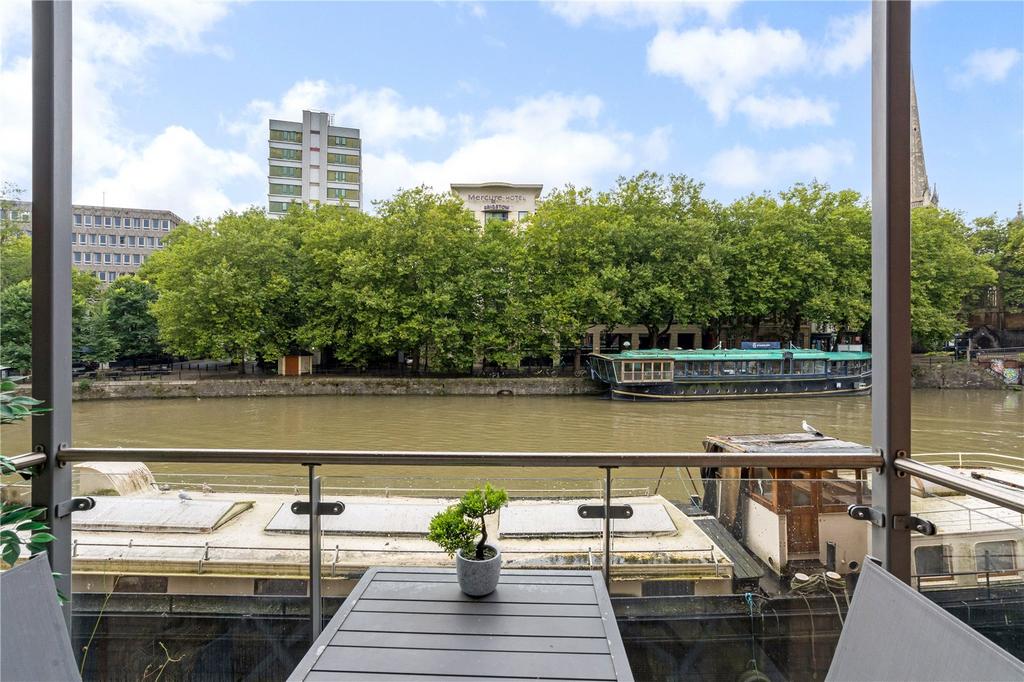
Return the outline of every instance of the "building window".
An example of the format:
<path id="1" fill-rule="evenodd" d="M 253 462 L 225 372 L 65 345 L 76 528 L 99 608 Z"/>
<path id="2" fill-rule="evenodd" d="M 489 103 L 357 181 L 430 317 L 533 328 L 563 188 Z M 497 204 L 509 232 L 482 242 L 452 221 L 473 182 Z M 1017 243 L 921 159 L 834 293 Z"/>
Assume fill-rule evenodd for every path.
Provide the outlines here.
<path id="1" fill-rule="evenodd" d="M 108 280 L 109 282 L 113 282 L 117 277 L 117 273 L 113 271 L 109 271 L 108 274 Z"/>
<path id="2" fill-rule="evenodd" d="M 340 199 L 359 200 L 359 191 L 354 189 L 337 188 L 327 187 L 327 199 Z"/>
<path id="3" fill-rule="evenodd" d="M 87 263 L 91 263 L 92 261 L 91 255 L 92 256 L 91 252 L 85 252 L 84 255 L 84 262 Z"/>
<path id="4" fill-rule="evenodd" d="M 945 545 L 932 545 L 915 548 L 914 553 L 917 576 L 944 577 L 951 575 L 951 566 L 949 546 Z"/>
<path id="5" fill-rule="evenodd" d="M 141 262 L 141 258 L 140 254 L 133 254 L 133 263 L 138 266 Z"/>
<path id="6" fill-rule="evenodd" d="M 74 251 L 73 254 L 74 262 L 77 263 L 81 263 L 82 259 L 82 253 L 79 251 Z"/>
<path id="7" fill-rule="evenodd" d="M 301 191 L 302 189 L 300 185 L 295 185 L 279 183 L 270 183 L 270 194 L 297 196 L 301 196 Z"/>
<path id="8" fill-rule="evenodd" d="M 103 222 L 103 220 L 102 216 L 95 216 L 94 219 L 94 225 L 98 227 L 102 226 Z"/>
<path id="9" fill-rule="evenodd" d="M 297 149 L 290 149 L 274 147 L 270 147 L 270 159 L 279 159 L 286 160 L 301 161 L 302 157 L 302 151 Z"/>
<path id="10" fill-rule="evenodd" d="M 121 217 L 114 217 L 114 227 L 120 228 L 122 224 L 122 221 Z"/>
<path id="11" fill-rule="evenodd" d="M 162 230 L 166 232 L 170 230 L 170 221 L 166 219 L 165 218 L 162 222 Z"/>
<path id="12" fill-rule="evenodd" d="M 89 243 L 93 245 L 97 244 L 97 234 L 93 233 L 89 235 Z"/>
<path id="13" fill-rule="evenodd" d="M 487 222 L 494 220 L 503 221 L 509 221 L 509 211 L 484 211 L 484 221 Z"/>
<path id="14" fill-rule="evenodd" d="M 101 282 L 105 282 L 106 280 L 106 273 L 102 271 L 101 271 L 96 274 Z"/>
<path id="15" fill-rule="evenodd" d="M 71 235 L 71 243 L 73 244 L 77 243 L 77 237 L 73 232 Z"/>
<path id="16" fill-rule="evenodd" d="M 94 252 L 94 262 L 98 264 L 102 262 L 102 257 L 101 253 L 97 252 Z"/>
<path id="17" fill-rule="evenodd" d="M 358 166 L 359 164 L 359 156 L 334 153 L 327 153 L 327 160 L 328 163 Z"/>
<path id="18" fill-rule="evenodd" d="M 269 201 L 269 211 L 272 213 L 286 213 L 288 210 L 292 202 L 278 201 Z"/>
<path id="19" fill-rule="evenodd" d="M 111 264 L 112 260 L 112 255 L 109 253 L 105 253 L 104 256 L 104 261 L 103 259 L 104 264 Z"/>
<path id="20" fill-rule="evenodd" d="M 360 148 L 360 142 L 359 138 L 354 138 L 332 135 L 328 135 L 328 146 L 338 147 Z"/>
<path id="21" fill-rule="evenodd" d="M 147 246 L 151 248 L 155 247 L 155 238 L 153 237 L 148 237 L 147 240 Z"/>
<path id="22" fill-rule="evenodd" d="M 359 183 L 359 175 L 357 172 L 345 171 L 339 171 L 329 170 L 327 173 L 327 180 L 330 182 L 338 182 Z"/>
<path id="23" fill-rule="evenodd" d="M 111 227 L 113 223 L 112 217 L 108 216 L 104 218 L 104 226 L 109 227 Z"/>
<path id="24" fill-rule="evenodd" d="M 518 220 L 521 221 L 525 219 L 529 216 L 529 212 L 527 211 L 518 211 Z"/>
<path id="25" fill-rule="evenodd" d="M 270 177 L 279 177 L 302 178 L 302 171 L 301 167 L 271 165 L 269 173 Z"/>
<path id="26" fill-rule="evenodd" d="M 119 265 L 121 264 L 121 254 L 116 252 L 113 256 L 114 262 L 114 264 Z"/>
<path id="27" fill-rule="evenodd" d="M 106 245 L 107 241 L 107 237 L 105 234 L 101 234 L 100 236 L 99 234 L 99 245 Z"/>
<path id="28" fill-rule="evenodd" d="M 86 234 L 82 233 L 78 235 L 79 239 L 78 240 L 80 244 L 86 244 L 87 239 Z"/>
<path id="29" fill-rule="evenodd" d="M 299 131 L 289 131 L 270 129 L 270 140 L 276 141 L 296 143 L 302 143 L 302 133 Z"/>
<path id="30" fill-rule="evenodd" d="M 84 216 L 84 223 L 87 227 L 92 225 L 92 216 L 88 215 Z"/>
<path id="31" fill-rule="evenodd" d="M 134 247 L 135 245 L 135 237 L 134 235 L 130 235 L 127 239 L 128 239 L 128 246 Z"/>
<path id="32" fill-rule="evenodd" d="M 157 248 L 162 248 L 163 246 L 163 242 L 161 238 L 157 238 L 156 240 L 156 244 Z"/>
<path id="33" fill-rule="evenodd" d="M 143 219 L 143 228 L 147 229 L 150 228 L 150 219 Z"/>
<path id="34" fill-rule="evenodd" d="M 976 568 L 978 572 L 999 572 L 1003 573 L 1014 572 L 1016 568 L 1016 542 L 1012 540 L 997 540 L 999 541 L 980 542 L 975 545 Z"/>
<path id="35" fill-rule="evenodd" d="M 77 225 L 81 225 L 82 223 L 82 214 L 74 214 L 74 224 Z"/>

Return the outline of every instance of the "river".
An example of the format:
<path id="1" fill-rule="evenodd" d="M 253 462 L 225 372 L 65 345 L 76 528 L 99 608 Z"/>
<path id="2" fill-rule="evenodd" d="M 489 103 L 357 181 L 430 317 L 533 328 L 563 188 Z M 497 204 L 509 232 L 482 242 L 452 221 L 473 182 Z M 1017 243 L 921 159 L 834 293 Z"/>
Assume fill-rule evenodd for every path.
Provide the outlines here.
<path id="1" fill-rule="evenodd" d="M 77 446 L 201 447 L 336 449 L 555 451 L 700 451 L 705 435 L 799 431 L 803 419 L 830 436 L 867 444 L 870 440 L 870 397 L 849 397 L 677 403 L 629 403 L 590 397 L 455 397 L 317 396 L 170 400 L 82 401 L 73 405 L 73 441 Z M 1024 394 L 1015 392 L 957 390 L 915 390 L 912 398 L 913 452 L 975 451 L 1024 457 Z M 478 471 L 466 469 L 346 467 L 324 469 L 324 475 L 358 479 L 360 486 L 456 488 L 484 478 L 522 489 L 571 486 L 570 479 L 595 483 L 599 473 L 593 470 L 530 470 Z M 159 475 L 190 474 L 215 483 L 221 474 L 249 477 L 272 475 L 302 476 L 297 466 L 245 466 L 164 464 L 152 466 Z M 10 455 L 30 449 L 29 425 L 25 423 L 2 427 L 2 452 Z M 616 473 L 619 481 L 656 479 L 661 472 L 633 470 Z"/>

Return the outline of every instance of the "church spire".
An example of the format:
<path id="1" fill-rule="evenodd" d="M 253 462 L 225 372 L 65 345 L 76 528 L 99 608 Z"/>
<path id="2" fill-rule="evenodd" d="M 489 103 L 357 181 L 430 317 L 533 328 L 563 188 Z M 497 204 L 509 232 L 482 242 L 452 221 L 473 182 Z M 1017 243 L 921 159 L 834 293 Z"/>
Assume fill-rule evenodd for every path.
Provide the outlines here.
<path id="1" fill-rule="evenodd" d="M 938 206 L 937 194 L 929 183 L 926 169 L 915 82 L 911 73 L 911 99 L 910 103 L 911 125 L 911 207 L 928 206 Z"/>

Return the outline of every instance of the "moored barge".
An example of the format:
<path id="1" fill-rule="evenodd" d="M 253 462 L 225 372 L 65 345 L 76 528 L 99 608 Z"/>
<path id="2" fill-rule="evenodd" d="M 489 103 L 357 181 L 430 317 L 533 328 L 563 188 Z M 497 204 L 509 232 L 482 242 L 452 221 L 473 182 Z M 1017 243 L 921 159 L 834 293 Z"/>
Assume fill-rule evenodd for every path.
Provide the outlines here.
<path id="1" fill-rule="evenodd" d="M 613 354 L 591 354 L 590 370 L 595 378 L 609 385 L 612 398 L 623 400 L 710 400 L 771 397 L 803 397 L 833 395 L 857 395 L 869 392 L 871 384 L 871 353 L 860 351 L 826 351 L 795 349 L 636 350 Z"/>

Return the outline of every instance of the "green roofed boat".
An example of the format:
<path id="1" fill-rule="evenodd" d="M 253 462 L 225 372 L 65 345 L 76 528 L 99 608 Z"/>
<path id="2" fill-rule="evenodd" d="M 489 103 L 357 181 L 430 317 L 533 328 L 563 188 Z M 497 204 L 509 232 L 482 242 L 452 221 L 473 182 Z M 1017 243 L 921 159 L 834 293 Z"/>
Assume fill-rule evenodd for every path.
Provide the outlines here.
<path id="1" fill-rule="evenodd" d="M 754 349 L 726 350 L 638 350 L 612 354 L 591 353 L 589 363 L 593 377 L 609 385 L 613 400 L 712 400 L 771 397 L 799 397 L 865 394 L 871 390 L 871 353 L 859 351 L 826 351 L 807 349 Z"/>

